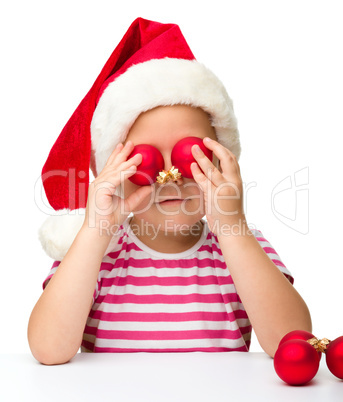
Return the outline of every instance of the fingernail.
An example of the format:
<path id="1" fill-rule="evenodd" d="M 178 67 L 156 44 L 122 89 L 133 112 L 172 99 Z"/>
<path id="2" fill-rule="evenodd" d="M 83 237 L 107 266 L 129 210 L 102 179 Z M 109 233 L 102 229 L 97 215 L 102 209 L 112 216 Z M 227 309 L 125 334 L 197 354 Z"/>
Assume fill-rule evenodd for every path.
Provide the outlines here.
<path id="1" fill-rule="evenodd" d="M 194 152 L 197 154 L 201 154 L 202 151 L 198 145 L 194 145 Z"/>
<path id="2" fill-rule="evenodd" d="M 204 140 L 204 141 L 208 142 L 212 141 L 209 137 L 205 137 Z"/>

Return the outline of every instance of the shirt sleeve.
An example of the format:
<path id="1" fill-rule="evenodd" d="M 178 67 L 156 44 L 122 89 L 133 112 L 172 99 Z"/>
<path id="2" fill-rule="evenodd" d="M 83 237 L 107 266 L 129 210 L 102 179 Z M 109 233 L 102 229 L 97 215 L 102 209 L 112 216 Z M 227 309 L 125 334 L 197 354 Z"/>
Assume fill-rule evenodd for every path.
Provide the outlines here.
<path id="1" fill-rule="evenodd" d="M 292 285 L 294 284 L 294 279 L 291 273 L 286 267 L 277 253 L 273 247 L 263 235 L 260 230 L 255 229 L 251 229 L 252 232 L 264 251 L 281 272 L 282 272 Z"/>
<path id="2" fill-rule="evenodd" d="M 54 261 L 54 262 L 52 266 L 48 275 L 43 282 L 42 287 L 44 291 L 46 287 L 50 280 L 53 276 L 57 269 L 61 261 Z"/>
<path id="3" fill-rule="evenodd" d="M 50 280 L 53 276 L 57 270 L 58 266 L 60 265 L 61 261 L 54 261 L 54 262 L 52 265 L 52 266 L 48 275 L 43 282 L 42 286 L 44 291 Z M 99 280 L 97 280 L 96 285 L 96 287 L 93 294 L 93 303 L 94 305 L 95 300 L 98 296 L 100 291 L 99 288 Z"/>

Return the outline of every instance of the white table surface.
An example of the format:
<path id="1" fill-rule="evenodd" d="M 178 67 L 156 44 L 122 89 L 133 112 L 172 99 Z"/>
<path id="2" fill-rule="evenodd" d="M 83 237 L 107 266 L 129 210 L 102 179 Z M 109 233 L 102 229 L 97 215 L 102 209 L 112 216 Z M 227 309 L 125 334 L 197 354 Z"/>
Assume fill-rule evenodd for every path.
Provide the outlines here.
<path id="1" fill-rule="evenodd" d="M 29 354 L 0 354 L 0 402 L 43 401 L 116 401 L 183 402 L 259 401 L 288 402 L 320 402 L 343 401 L 343 382 L 332 375 L 326 367 L 325 356 L 322 357 L 320 368 L 315 378 L 305 386 L 290 386 L 281 381 L 274 371 L 273 360 L 264 353 L 221 352 L 217 353 L 192 352 L 188 353 L 155 353 L 77 354 L 68 364 L 55 366 L 45 366 L 40 364 Z"/>

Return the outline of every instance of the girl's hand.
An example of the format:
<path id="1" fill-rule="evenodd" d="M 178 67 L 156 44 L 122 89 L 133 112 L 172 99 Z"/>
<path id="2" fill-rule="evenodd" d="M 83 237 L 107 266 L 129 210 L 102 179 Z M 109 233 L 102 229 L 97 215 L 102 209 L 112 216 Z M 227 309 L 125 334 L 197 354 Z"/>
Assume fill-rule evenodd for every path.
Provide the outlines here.
<path id="1" fill-rule="evenodd" d="M 232 225 L 236 225 L 246 224 L 243 208 L 243 188 L 239 165 L 235 156 L 232 152 L 217 142 L 206 137 L 202 143 L 215 154 L 219 160 L 222 172 L 214 166 L 212 162 L 208 159 L 197 145 L 192 146 L 192 154 L 198 163 L 192 163 L 191 167 L 193 176 L 196 182 L 200 187 L 204 194 L 206 216 L 210 230 L 218 236 L 219 235 L 237 232 L 237 226 L 233 229 Z"/>
<path id="2" fill-rule="evenodd" d="M 89 186 L 88 195 L 84 225 L 97 228 L 101 231 L 109 231 L 113 234 L 126 218 L 140 203 L 146 197 L 152 193 L 153 186 L 144 186 L 140 187 L 125 199 L 115 194 L 116 188 L 136 172 L 137 166 L 142 162 L 142 154 L 137 154 L 128 160 L 126 159 L 132 151 L 134 146 L 131 140 L 126 142 L 125 146 L 120 142 L 108 159 L 106 164 L 101 172 Z"/>

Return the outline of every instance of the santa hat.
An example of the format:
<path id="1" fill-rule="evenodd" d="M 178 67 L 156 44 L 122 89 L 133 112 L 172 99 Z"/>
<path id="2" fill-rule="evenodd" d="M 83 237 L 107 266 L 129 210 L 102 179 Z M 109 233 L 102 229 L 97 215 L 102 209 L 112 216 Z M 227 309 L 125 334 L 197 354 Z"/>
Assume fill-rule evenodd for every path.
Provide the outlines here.
<path id="1" fill-rule="evenodd" d="M 42 170 L 42 180 L 48 201 L 55 211 L 43 224 L 39 231 L 39 238 L 46 253 L 56 260 L 61 260 L 67 252 L 83 223 L 88 193 L 90 167 L 95 176 L 100 173 L 117 143 L 124 141 L 131 127 L 139 114 L 155 107 L 182 104 L 201 108 L 209 114 L 219 142 L 229 149 L 239 158 L 240 152 L 239 134 L 231 100 L 220 80 L 208 69 L 196 60 L 180 30 L 176 24 L 165 24 L 138 18 L 132 24 L 106 63 L 90 90 L 81 102 L 63 129 L 52 148 Z"/>

